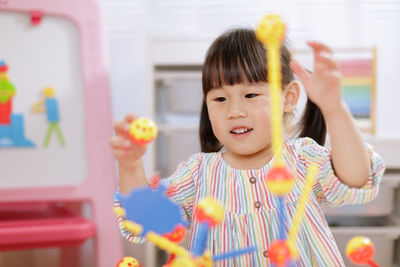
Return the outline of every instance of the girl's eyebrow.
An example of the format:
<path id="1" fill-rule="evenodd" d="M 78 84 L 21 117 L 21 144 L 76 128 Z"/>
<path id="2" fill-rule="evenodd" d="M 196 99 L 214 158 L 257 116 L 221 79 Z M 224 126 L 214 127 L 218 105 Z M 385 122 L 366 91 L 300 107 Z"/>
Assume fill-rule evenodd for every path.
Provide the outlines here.
<path id="1" fill-rule="evenodd" d="M 225 90 L 222 88 L 214 88 L 210 90 L 209 90 L 207 94 L 208 94 L 212 92 L 216 92 Z"/>
<path id="2" fill-rule="evenodd" d="M 209 90 L 205 96 L 204 95 L 204 100 L 208 100 L 207 99 L 210 95 L 217 94 L 221 94 L 219 93 L 223 91 L 223 89 L 221 88 L 216 88 Z"/>
<path id="3" fill-rule="evenodd" d="M 246 83 L 244 83 L 245 86 L 258 87 L 260 87 L 268 85 L 268 84 L 269 83 L 265 82 L 259 81 L 261 82 Z"/>
<path id="4" fill-rule="evenodd" d="M 246 86 L 244 86 L 244 89 L 261 89 L 259 90 L 263 89 L 267 88 L 267 86 L 266 88 L 267 84 L 250 84 Z"/>

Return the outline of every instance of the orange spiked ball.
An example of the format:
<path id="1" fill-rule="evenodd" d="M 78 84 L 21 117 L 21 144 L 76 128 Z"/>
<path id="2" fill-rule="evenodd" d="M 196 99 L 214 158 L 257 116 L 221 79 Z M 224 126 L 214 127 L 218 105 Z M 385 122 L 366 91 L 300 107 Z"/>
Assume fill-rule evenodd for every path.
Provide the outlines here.
<path id="1" fill-rule="evenodd" d="M 223 219 L 224 213 L 224 211 L 220 203 L 216 200 L 210 197 L 206 197 L 198 202 L 197 207 L 195 215 L 195 219 L 200 222 L 208 222 L 210 226 L 213 226 L 220 223 Z"/>
<path id="2" fill-rule="evenodd" d="M 375 251 L 374 246 L 372 242 L 369 238 L 362 236 L 356 236 L 349 240 L 349 241 L 346 246 L 346 253 L 348 257 L 353 263 L 358 264 L 367 264 L 373 259 Z"/>
<path id="3" fill-rule="evenodd" d="M 279 240 L 275 242 L 274 242 L 269 249 L 269 253 L 268 254 L 270 259 L 272 263 L 276 264 L 278 267 L 281 266 L 285 266 L 291 258 L 290 249 L 287 243 L 283 240 Z"/>
<path id="4" fill-rule="evenodd" d="M 140 267 L 140 265 L 138 261 L 135 258 L 131 257 L 125 257 L 119 261 L 116 266 L 117 267 Z"/>
<path id="5" fill-rule="evenodd" d="M 279 196 L 286 194 L 290 191 L 293 185 L 294 181 L 294 176 L 290 169 L 284 166 L 276 166 L 269 170 L 269 171 L 267 175 L 266 182 L 267 187 L 275 194 Z"/>
<path id="6" fill-rule="evenodd" d="M 164 234 L 162 235 L 165 237 L 169 240 L 176 243 L 180 243 L 185 238 L 186 234 L 186 227 L 182 226 L 184 225 L 178 224 L 180 225 L 175 226 L 174 230 L 172 232 Z"/>
<path id="7" fill-rule="evenodd" d="M 132 140 L 138 144 L 142 145 L 150 142 L 156 138 L 158 133 L 157 127 L 155 123 L 150 119 L 141 117 L 143 118 L 138 118 L 132 121 L 129 131 Z"/>

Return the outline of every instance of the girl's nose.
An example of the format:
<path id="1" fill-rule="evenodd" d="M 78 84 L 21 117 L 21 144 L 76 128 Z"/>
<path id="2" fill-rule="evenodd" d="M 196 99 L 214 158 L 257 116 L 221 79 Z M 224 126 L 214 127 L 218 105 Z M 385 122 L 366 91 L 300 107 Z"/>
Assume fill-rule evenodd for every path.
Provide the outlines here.
<path id="1" fill-rule="evenodd" d="M 234 102 L 229 104 L 227 115 L 227 119 L 233 119 L 247 116 L 247 112 L 244 105 L 245 105 L 244 103 L 237 101 L 239 102 Z"/>

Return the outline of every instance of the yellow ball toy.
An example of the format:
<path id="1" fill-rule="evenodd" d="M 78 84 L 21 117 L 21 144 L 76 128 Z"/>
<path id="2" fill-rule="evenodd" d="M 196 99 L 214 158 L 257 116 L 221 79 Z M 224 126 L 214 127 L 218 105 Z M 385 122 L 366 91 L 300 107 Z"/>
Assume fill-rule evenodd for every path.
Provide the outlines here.
<path id="1" fill-rule="evenodd" d="M 216 200 L 210 197 L 208 197 L 203 199 L 198 203 L 196 212 L 196 216 L 195 216 L 198 221 L 203 222 L 207 221 L 211 226 L 213 226 L 220 223 L 223 219 L 224 215 L 224 210 L 220 203 Z"/>
<path id="2" fill-rule="evenodd" d="M 140 265 L 138 261 L 135 258 L 131 257 L 125 257 L 119 261 L 116 266 L 117 267 L 140 267 Z"/>
<path id="3" fill-rule="evenodd" d="M 278 15 L 268 15 L 261 21 L 257 28 L 255 32 L 257 38 L 263 43 L 269 45 L 273 45 L 278 44 L 281 42 L 285 35 L 285 25 L 281 19 Z"/>
<path id="4" fill-rule="evenodd" d="M 132 140 L 138 144 L 142 145 L 150 142 L 156 138 L 158 133 L 157 127 L 155 123 L 151 120 L 147 118 L 138 118 L 134 120 L 133 120 L 130 126 L 130 131 L 129 129 L 130 135 Z"/>
<path id="5" fill-rule="evenodd" d="M 364 236 L 355 236 L 347 243 L 346 248 L 346 254 L 351 261 L 356 264 L 370 264 L 373 262 L 374 252 L 375 252 L 374 245 L 370 239 Z"/>
<path id="6" fill-rule="evenodd" d="M 287 167 L 283 166 L 275 166 L 267 173 L 267 177 L 266 182 L 268 188 L 275 194 L 279 196 L 289 193 L 293 186 L 294 182 L 294 176 L 292 172 Z"/>

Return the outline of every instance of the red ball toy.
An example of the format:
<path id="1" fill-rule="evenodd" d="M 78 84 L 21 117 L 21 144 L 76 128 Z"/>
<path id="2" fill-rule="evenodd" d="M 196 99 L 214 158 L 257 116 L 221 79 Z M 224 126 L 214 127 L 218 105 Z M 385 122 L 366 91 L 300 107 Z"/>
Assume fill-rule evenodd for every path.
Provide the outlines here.
<path id="1" fill-rule="evenodd" d="M 374 246 L 372 242 L 369 238 L 362 236 L 356 236 L 349 240 L 347 244 L 346 249 L 346 253 L 348 257 L 353 263 L 358 264 L 368 264 L 372 266 L 376 266 L 378 265 L 374 265 L 373 259 L 375 251 Z"/>
<path id="2" fill-rule="evenodd" d="M 291 170 L 284 166 L 274 166 L 268 173 L 266 179 L 266 183 L 268 188 L 275 194 L 279 196 L 286 194 L 290 191 L 293 185 L 294 181 L 294 176 Z"/>
<path id="3" fill-rule="evenodd" d="M 271 245 L 268 255 L 272 263 L 276 264 L 278 266 L 285 266 L 291 258 L 290 248 L 289 247 L 287 243 L 283 240 L 279 240 L 275 242 Z"/>

